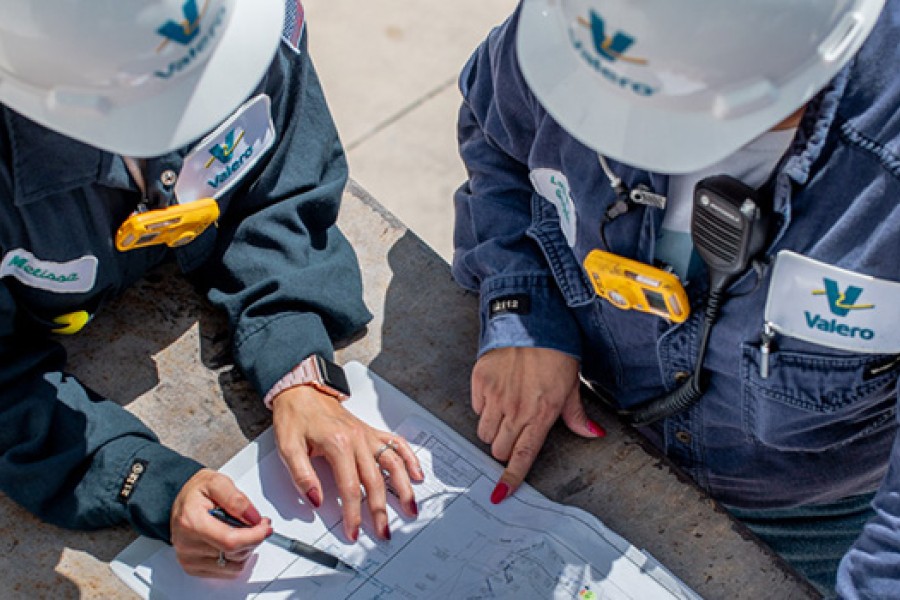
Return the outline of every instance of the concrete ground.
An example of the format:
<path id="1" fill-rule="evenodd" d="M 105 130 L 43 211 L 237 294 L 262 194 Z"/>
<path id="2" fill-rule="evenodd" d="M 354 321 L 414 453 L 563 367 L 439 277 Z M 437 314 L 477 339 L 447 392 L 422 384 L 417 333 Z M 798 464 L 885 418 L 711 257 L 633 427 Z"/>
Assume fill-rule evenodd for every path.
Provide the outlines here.
<path id="1" fill-rule="evenodd" d="M 340 134 L 348 154 L 351 177 L 448 261 L 452 251 L 452 193 L 466 177 L 455 144 L 456 117 L 460 98 L 455 82 L 462 66 L 491 28 L 506 19 L 517 3 L 512 0 L 305 0 L 310 52 L 321 79 Z"/>

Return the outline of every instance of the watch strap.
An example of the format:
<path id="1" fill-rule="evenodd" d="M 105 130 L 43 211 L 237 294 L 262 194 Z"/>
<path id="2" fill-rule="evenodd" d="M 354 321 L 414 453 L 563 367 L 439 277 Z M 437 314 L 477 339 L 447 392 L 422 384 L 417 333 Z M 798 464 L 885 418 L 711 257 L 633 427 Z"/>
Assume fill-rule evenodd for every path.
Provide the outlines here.
<path id="1" fill-rule="evenodd" d="M 271 403 L 277 395 L 288 389 L 305 385 L 309 385 L 321 392 L 342 401 L 348 398 L 346 394 L 328 385 L 325 374 L 320 367 L 320 361 L 325 360 L 315 354 L 307 357 L 275 383 L 266 394 L 263 400 L 266 407 L 271 410 Z"/>

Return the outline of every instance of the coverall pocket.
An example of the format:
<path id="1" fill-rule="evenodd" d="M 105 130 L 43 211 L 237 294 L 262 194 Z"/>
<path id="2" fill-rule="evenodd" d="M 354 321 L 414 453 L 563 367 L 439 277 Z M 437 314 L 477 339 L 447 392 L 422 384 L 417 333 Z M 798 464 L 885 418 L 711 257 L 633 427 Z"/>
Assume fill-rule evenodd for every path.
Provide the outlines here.
<path id="1" fill-rule="evenodd" d="M 779 450 L 820 452 L 840 447 L 895 426 L 899 364 L 892 357 L 881 355 L 833 355 L 793 352 L 772 352 L 769 357 L 769 375 L 764 379 L 760 374 L 760 352 L 757 346 L 744 343 L 742 363 L 742 404 L 745 429 L 753 439 L 762 444 Z"/>

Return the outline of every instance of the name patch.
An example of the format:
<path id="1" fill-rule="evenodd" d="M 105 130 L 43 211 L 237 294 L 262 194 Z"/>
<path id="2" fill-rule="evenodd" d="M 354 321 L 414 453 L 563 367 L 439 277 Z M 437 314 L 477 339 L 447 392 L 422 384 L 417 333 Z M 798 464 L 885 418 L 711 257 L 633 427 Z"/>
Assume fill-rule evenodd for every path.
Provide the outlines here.
<path id="1" fill-rule="evenodd" d="M 31 252 L 20 248 L 9 251 L 4 255 L 0 269 L 0 277 L 11 276 L 30 287 L 57 293 L 84 293 L 92 290 L 96 279 L 98 260 L 95 256 L 84 256 L 68 262 L 54 262 L 37 259 Z"/>
<path id="2" fill-rule="evenodd" d="M 518 295 L 506 296 L 492 300 L 489 305 L 489 317 L 491 318 L 505 314 L 512 314 L 525 315 L 530 313 L 531 309 L 531 298 L 523 294 Z"/>
<path id="3" fill-rule="evenodd" d="M 532 170 L 529 177 L 536 192 L 556 207 L 559 218 L 560 226 L 569 246 L 575 247 L 577 233 L 577 216 L 574 203 L 571 196 L 569 183 L 566 177 L 560 171 L 542 168 Z"/>

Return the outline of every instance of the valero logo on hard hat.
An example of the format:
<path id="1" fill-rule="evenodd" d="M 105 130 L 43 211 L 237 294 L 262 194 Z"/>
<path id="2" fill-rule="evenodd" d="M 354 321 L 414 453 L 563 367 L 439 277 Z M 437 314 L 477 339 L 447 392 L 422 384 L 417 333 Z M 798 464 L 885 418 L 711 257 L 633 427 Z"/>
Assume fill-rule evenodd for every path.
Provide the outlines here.
<path id="1" fill-rule="evenodd" d="M 617 31 L 611 36 L 607 35 L 605 20 L 591 9 L 589 20 L 582 17 L 577 18 L 578 28 L 569 28 L 571 43 L 580 56 L 596 71 L 609 81 L 640 96 L 651 96 L 658 90 L 648 83 L 633 80 L 614 69 L 613 63 L 622 62 L 632 65 L 647 65 L 647 59 L 630 56 L 626 54 L 635 41 L 634 37 L 622 31 Z M 590 31 L 591 43 L 587 44 L 581 37 L 584 29 Z"/>
<path id="2" fill-rule="evenodd" d="M 595 49 L 599 54 L 610 61 L 621 60 L 637 64 L 646 64 L 647 60 L 643 59 L 625 56 L 626 52 L 634 42 L 634 38 L 618 30 L 613 37 L 606 36 L 604 20 L 592 10 L 590 22 L 580 17 L 578 22 L 591 30 Z"/>
<path id="3" fill-rule="evenodd" d="M 864 289 L 856 286 L 848 286 L 842 293 L 837 282 L 828 278 L 823 278 L 824 288 L 811 291 L 813 295 L 823 295 L 827 296 L 829 307 L 832 314 L 838 317 L 846 317 L 851 311 L 871 309 L 875 308 L 875 304 L 861 304 L 857 302 Z M 845 337 L 859 337 L 865 340 L 870 340 L 875 337 L 875 333 L 872 329 L 858 327 L 839 322 L 836 318 L 829 319 L 820 315 L 805 311 L 807 326 L 811 329 L 816 329 L 829 333 Z"/>
<path id="4" fill-rule="evenodd" d="M 167 79 L 189 66 L 201 54 L 207 49 L 223 21 L 227 10 L 225 6 L 220 7 L 205 29 L 205 33 L 200 35 L 201 29 L 200 24 L 204 16 L 210 0 L 205 0 L 202 9 L 198 10 L 196 0 L 187 0 L 182 8 L 183 20 L 179 21 L 169 20 L 157 29 L 157 33 L 164 38 L 156 52 L 162 52 L 170 42 L 189 47 L 187 53 L 179 58 L 170 62 L 165 70 L 159 70 L 154 73 L 157 77 Z"/>
<path id="5" fill-rule="evenodd" d="M 166 38 L 159 47 L 160 51 L 169 41 L 173 41 L 182 45 L 188 45 L 195 38 L 199 31 L 200 20 L 208 5 L 208 0 L 204 5 L 202 11 L 198 11 L 196 1 L 194 0 L 189 0 L 184 4 L 182 9 L 184 20 L 178 22 L 170 20 L 156 30 L 159 34 Z"/>

